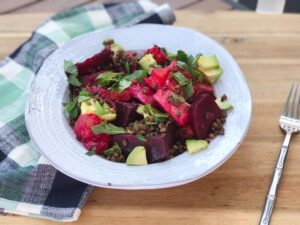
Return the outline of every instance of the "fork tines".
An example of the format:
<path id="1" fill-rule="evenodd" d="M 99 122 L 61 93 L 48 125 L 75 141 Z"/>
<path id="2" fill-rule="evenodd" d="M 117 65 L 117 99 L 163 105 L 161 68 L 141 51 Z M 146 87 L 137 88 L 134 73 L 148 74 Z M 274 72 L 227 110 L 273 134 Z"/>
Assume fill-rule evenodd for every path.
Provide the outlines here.
<path id="1" fill-rule="evenodd" d="M 290 90 L 286 101 L 284 107 L 282 114 L 284 116 L 296 119 L 299 119 L 299 115 L 300 97 L 300 93 L 298 93 L 298 84 L 292 84 L 291 88 Z"/>

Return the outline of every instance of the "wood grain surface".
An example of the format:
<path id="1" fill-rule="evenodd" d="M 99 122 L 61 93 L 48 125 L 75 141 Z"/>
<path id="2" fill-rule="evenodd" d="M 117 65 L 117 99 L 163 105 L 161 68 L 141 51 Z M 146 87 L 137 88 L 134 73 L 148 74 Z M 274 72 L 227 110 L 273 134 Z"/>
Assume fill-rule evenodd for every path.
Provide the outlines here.
<path id="1" fill-rule="evenodd" d="M 240 66 L 248 82 L 253 98 L 253 115 L 251 124 L 247 137 L 233 157 L 216 171 L 202 179 L 183 186 L 160 190 L 132 191 L 114 190 L 95 188 L 86 205 L 79 220 L 72 224 L 107 225 L 122 225 L 126 224 L 135 225 L 223 225 L 243 225 L 258 224 L 265 197 L 277 158 L 283 135 L 278 126 L 278 119 L 289 88 L 292 82 L 300 82 L 300 15 L 285 14 L 278 16 L 261 15 L 243 12 L 230 12 L 202 13 L 182 10 L 176 12 L 177 16 L 176 25 L 193 28 L 212 37 L 221 43 L 233 54 Z M 294 136 L 279 192 L 278 199 L 272 220 L 272 225 L 300 225 L 300 136 Z M 22 42 L 28 38 L 32 29 L 50 14 L 19 14 L 0 16 L 0 59 L 8 54 Z M 7 215 L 0 218 L 0 225 L 27 225 L 56 224 L 54 222 L 18 216 Z"/>

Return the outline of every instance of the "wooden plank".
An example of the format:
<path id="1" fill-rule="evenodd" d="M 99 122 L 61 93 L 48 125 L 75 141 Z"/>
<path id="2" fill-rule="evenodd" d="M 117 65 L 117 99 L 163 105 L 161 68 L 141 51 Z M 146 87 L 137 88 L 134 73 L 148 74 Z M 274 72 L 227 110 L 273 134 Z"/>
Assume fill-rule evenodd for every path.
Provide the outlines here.
<path id="1" fill-rule="evenodd" d="M 76 6 L 81 5 L 85 3 L 91 2 L 93 0 L 62 0 L 56 1 L 58 0 L 44 0 L 39 2 L 38 2 L 35 4 L 28 7 L 25 7 L 14 11 L 14 13 L 26 13 L 45 12 L 56 12 L 60 11 Z"/>
<path id="2" fill-rule="evenodd" d="M 41 0 L 20 0 L 16 1 L 8 0 L 1 0 L 0 14 L 4 13 L 8 13 L 22 7 L 29 6 Z"/>
<path id="3" fill-rule="evenodd" d="M 214 225 L 246 225 L 258 223 L 267 190 L 283 137 L 277 122 L 284 101 L 291 83 L 299 80 L 300 56 L 300 40 L 299 15 L 266 16 L 252 13 L 222 12 L 209 14 L 183 10 L 177 12 L 177 25 L 189 27 L 209 35 L 221 42 L 236 58 L 248 82 L 253 98 L 253 117 L 247 137 L 238 150 L 226 163 L 213 173 L 202 179 L 186 185 L 169 189 L 140 191 L 129 191 L 95 188 L 79 220 L 73 224 L 88 224 L 92 225 L 101 224 L 119 225 L 123 224 L 138 225 L 168 224 L 177 225 L 205 224 Z M 298 224 L 300 217 L 300 170 L 299 166 L 300 156 L 300 138 L 294 137 L 291 147 L 279 192 L 278 199 L 272 220 L 272 225 Z M 0 42 L 4 43 L 0 49 L 0 55 L 6 54 L 29 36 L 32 29 L 41 20 L 48 16 L 48 14 L 21 14 L 20 15 L 0 16 Z M 61 224 L 43 220 L 11 215 L 0 217 L 0 225 L 19 225 L 23 224 L 34 225 Z M 19 24 L 15 27 L 10 27 L 14 24 Z"/>
<path id="4" fill-rule="evenodd" d="M 211 12 L 222 10 L 231 10 L 232 8 L 232 6 L 231 5 L 227 3 L 222 0 L 204 0 L 193 4 L 187 5 L 185 6 L 187 7 L 181 7 L 181 9 L 196 10 L 198 11 Z"/>

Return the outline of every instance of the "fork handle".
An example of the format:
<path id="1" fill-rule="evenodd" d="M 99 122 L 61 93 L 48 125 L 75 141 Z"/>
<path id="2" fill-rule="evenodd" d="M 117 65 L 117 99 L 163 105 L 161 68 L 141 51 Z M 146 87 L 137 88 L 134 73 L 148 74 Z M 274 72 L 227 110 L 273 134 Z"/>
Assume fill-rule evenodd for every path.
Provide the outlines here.
<path id="1" fill-rule="evenodd" d="M 292 133 L 291 132 L 287 132 L 283 143 L 281 149 L 280 153 L 274 173 L 272 180 L 267 197 L 265 203 L 264 209 L 262 215 L 259 225 L 269 225 L 272 213 L 276 198 L 276 195 L 281 178 L 289 148 L 290 141 Z"/>

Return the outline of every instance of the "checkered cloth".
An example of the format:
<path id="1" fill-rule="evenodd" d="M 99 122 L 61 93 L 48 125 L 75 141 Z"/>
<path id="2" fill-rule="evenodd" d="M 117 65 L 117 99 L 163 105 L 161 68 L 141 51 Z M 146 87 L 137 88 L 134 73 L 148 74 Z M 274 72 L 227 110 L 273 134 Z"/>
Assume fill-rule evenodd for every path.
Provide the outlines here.
<path id="1" fill-rule="evenodd" d="M 79 35 L 96 30 L 102 30 L 142 23 L 149 23 L 172 24 L 176 18 L 168 5 L 158 6 L 149 1 L 144 1 L 108 4 L 102 4 L 96 3 L 70 9 L 57 14 L 49 19 L 34 31 L 31 38 L 0 63 L 0 213 L 11 213 L 61 221 L 73 221 L 77 219 L 91 191 L 92 187 L 68 177 L 55 169 L 48 161 L 35 150 L 26 129 L 24 119 L 24 108 L 31 81 L 46 57 L 59 47 L 69 40 Z"/>

